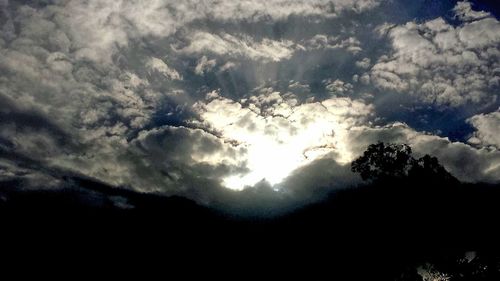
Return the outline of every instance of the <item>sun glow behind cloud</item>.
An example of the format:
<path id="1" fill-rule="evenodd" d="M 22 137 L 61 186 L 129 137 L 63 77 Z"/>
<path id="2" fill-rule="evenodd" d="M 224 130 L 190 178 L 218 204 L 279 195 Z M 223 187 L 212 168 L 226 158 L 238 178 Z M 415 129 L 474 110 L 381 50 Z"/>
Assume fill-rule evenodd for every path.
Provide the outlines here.
<path id="1" fill-rule="evenodd" d="M 379 141 L 411 144 L 415 153 L 435 155 L 451 173 L 462 181 L 499 183 L 500 179 L 500 119 L 499 115 L 500 23 L 497 17 L 466 1 L 434 6 L 431 10 L 392 1 L 364 0 L 278 0 L 260 1 L 205 0 L 187 1 L 153 0 L 145 4 L 141 1 L 68 0 L 62 1 L 0 1 L 0 149 L 6 154 L 0 161 L 0 181 L 21 182 L 29 188 L 51 188 L 63 184 L 58 178 L 68 172 L 96 179 L 110 185 L 129 188 L 135 191 L 184 196 L 203 204 L 226 205 L 234 195 L 220 185 L 237 189 L 258 184 L 263 179 L 294 196 L 308 198 L 318 186 L 347 187 L 355 181 L 346 164 L 373 143 Z M 232 202 L 238 205 L 252 196 L 268 199 L 278 194 L 267 193 L 268 187 L 248 190 Z M 214 91 L 207 97 L 199 94 Z"/>
<path id="2" fill-rule="evenodd" d="M 320 102 L 311 102 L 298 105 L 297 100 L 292 96 L 282 95 L 277 92 L 269 92 L 236 102 L 229 99 L 220 97 L 213 92 L 208 95 L 210 101 L 196 104 L 204 125 L 218 132 L 224 140 L 231 141 L 236 147 L 243 147 L 246 152 L 242 162 L 246 162 L 247 173 L 233 174 L 223 179 L 223 185 L 228 188 L 236 190 L 241 190 L 248 186 L 252 186 L 264 180 L 275 187 L 294 170 L 334 151 L 336 161 L 345 163 L 351 160 L 352 156 L 349 151 L 345 136 L 348 130 L 371 113 L 371 107 L 366 105 L 359 101 L 353 101 L 347 98 L 333 98 Z"/>

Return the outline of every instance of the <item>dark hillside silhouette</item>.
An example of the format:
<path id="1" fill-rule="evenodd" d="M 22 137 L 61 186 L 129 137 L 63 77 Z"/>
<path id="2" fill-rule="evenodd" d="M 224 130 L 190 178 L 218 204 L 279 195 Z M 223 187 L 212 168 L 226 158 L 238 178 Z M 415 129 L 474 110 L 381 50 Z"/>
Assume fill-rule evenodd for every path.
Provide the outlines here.
<path id="1" fill-rule="evenodd" d="M 500 232 L 497 228 L 500 211 L 500 187 L 493 185 L 460 183 L 441 166 L 437 158 L 427 155 L 415 160 L 409 146 L 379 143 L 368 147 L 366 152 L 352 163 L 352 169 L 366 179 L 365 183 L 357 187 L 333 192 L 324 201 L 304 207 L 285 216 L 273 218 L 241 218 L 228 216 L 183 198 L 143 194 L 76 177 L 62 179 L 72 183 L 67 189 L 55 191 L 21 191 L 10 187 L 20 184 L 15 182 L 1 183 L 0 218 L 2 225 L 1 239 L 18 254 L 24 248 L 37 249 L 38 253 L 55 252 L 59 246 L 64 256 L 83 253 L 92 255 L 103 250 L 107 255 L 92 257 L 103 262 L 139 257 L 171 271 L 175 266 L 155 257 L 167 257 L 179 262 L 185 260 L 189 265 L 206 264 L 218 269 L 221 265 L 232 266 L 244 272 L 275 271 L 282 278 L 296 277 L 298 273 L 308 274 L 308 280 L 374 280 L 423 281 L 417 269 L 422 266 L 447 275 L 450 281 L 500 280 L 499 270 L 500 260 Z M 464 261 L 464 254 L 473 250 L 476 256 L 472 261 Z"/>

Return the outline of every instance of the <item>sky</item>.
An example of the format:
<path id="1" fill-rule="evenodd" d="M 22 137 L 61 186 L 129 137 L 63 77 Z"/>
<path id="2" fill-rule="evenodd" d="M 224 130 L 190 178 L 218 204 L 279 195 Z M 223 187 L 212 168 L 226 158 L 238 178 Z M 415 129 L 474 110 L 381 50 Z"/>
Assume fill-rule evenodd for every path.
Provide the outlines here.
<path id="1" fill-rule="evenodd" d="M 183 196 L 204 205 L 239 212 L 274 212 L 318 200 L 333 190 L 356 186 L 362 180 L 350 170 L 350 163 L 371 144 L 379 141 L 410 144 L 416 156 L 429 154 L 437 157 L 446 169 L 463 182 L 500 183 L 500 27 L 498 6 L 494 1 L 370 0 L 176 0 L 126 1 L 84 0 L 0 0 L 0 181 L 20 190 L 62 189 L 73 183 L 64 180 L 66 175 L 79 175 L 113 186 L 146 193 Z"/>

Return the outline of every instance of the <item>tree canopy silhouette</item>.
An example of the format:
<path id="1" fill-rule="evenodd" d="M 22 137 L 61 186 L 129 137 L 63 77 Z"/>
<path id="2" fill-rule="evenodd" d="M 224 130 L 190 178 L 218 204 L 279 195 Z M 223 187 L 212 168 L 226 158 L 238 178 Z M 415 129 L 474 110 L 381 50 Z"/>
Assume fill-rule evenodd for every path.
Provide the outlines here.
<path id="1" fill-rule="evenodd" d="M 358 158 L 351 163 L 351 170 L 359 174 L 363 180 L 372 180 L 376 181 L 380 180 L 403 179 L 421 180 L 457 181 L 439 162 L 437 158 L 426 154 L 426 155 L 418 159 L 412 158 L 412 150 L 410 146 L 406 144 L 398 144 L 378 142 L 378 143 L 369 145 L 366 151 Z"/>

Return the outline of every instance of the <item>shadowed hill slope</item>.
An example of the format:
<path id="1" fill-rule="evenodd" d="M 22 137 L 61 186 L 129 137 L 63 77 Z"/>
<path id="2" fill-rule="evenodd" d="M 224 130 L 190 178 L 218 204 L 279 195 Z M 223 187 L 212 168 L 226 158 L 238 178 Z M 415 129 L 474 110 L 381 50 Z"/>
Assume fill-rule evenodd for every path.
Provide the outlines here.
<path id="1" fill-rule="evenodd" d="M 268 268 L 280 271 L 282 277 L 307 272 L 313 280 L 326 280 L 337 277 L 345 280 L 423 280 L 418 268 L 426 265 L 446 273 L 450 280 L 500 280 L 500 232 L 497 227 L 500 210 L 500 186 L 481 184 L 462 184 L 450 175 L 429 155 L 416 160 L 405 147 L 378 145 L 373 147 L 387 164 L 386 150 L 403 148 L 403 161 L 395 161 L 391 167 L 395 172 L 378 171 L 360 186 L 335 192 L 323 201 L 302 208 L 283 216 L 270 218 L 251 218 L 231 217 L 183 198 L 143 194 L 128 190 L 115 188 L 85 178 L 67 177 L 67 188 L 55 191 L 21 191 L 11 187 L 20 184 L 15 182 L 1 182 L 0 218 L 3 226 L 1 235 L 4 241 L 18 241 L 10 244 L 14 249 L 27 248 L 53 251 L 60 246 L 66 254 L 104 252 L 114 259 L 131 251 L 135 257 L 150 256 L 149 251 L 176 259 L 185 256 L 194 263 L 244 265 L 257 263 L 256 272 Z M 464 254 L 473 250 L 477 258 L 469 262 L 463 262 Z M 356 167 L 364 163 L 360 159 Z"/>

